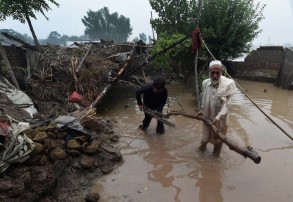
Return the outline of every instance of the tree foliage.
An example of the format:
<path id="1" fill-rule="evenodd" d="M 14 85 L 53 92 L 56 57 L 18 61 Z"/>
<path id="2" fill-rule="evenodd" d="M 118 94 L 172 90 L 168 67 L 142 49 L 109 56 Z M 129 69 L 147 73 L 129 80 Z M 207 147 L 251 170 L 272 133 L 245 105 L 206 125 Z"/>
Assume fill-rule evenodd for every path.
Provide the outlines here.
<path id="1" fill-rule="evenodd" d="M 86 36 L 82 35 L 83 36 L 74 36 L 62 35 L 57 32 L 58 31 L 53 31 L 48 35 L 47 39 L 40 40 L 42 44 L 48 44 L 48 43 L 56 45 L 68 45 L 67 42 L 70 41 L 82 41 L 87 40 Z"/>
<path id="2" fill-rule="evenodd" d="M 47 42 L 53 44 L 59 44 L 59 43 L 61 36 L 57 31 L 52 31 L 49 35 L 47 39 Z"/>
<path id="3" fill-rule="evenodd" d="M 95 11 L 90 10 L 88 11 L 86 16 L 82 19 L 82 21 L 86 28 L 84 33 L 89 39 L 94 40 L 98 40 L 102 39 L 107 40 L 112 40 L 116 42 L 125 42 L 131 34 L 132 32 L 132 28 L 130 24 L 130 19 L 125 17 L 122 15 L 119 16 L 117 12 L 110 14 L 109 9 L 105 7 L 95 12 Z"/>
<path id="4" fill-rule="evenodd" d="M 192 57 L 190 49 L 185 47 L 190 47 L 191 41 L 191 39 L 187 40 L 186 40 L 182 43 L 177 45 L 173 48 L 168 50 L 165 54 L 160 55 L 160 57 L 158 57 L 154 58 L 154 63 L 157 68 L 168 69 L 166 70 L 170 69 L 169 62 L 170 58 L 179 61 L 183 61 L 187 62 Z M 151 52 L 152 55 L 156 54 L 162 51 L 173 44 L 185 37 L 185 35 L 176 33 L 172 35 L 169 35 L 165 33 L 161 33 L 160 40 L 157 41 Z"/>
<path id="5" fill-rule="evenodd" d="M 0 7 L 0 21 L 4 21 L 7 17 L 11 17 L 15 20 L 17 20 L 23 23 L 27 22 L 29 24 L 30 30 L 34 39 L 35 42 L 39 49 L 40 49 L 39 43 L 35 34 L 30 18 L 32 18 L 37 19 L 35 14 L 39 12 L 47 19 L 48 19 L 45 14 L 45 11 L 47 11 L 51 9 L 48 3 L 46 2 L 49 2 L 57 6 L 59 6 L 59 4 L 54 0 L 1 0 Z"/>
<path id="6" fill-rule="evenodd" d="M 176 33 L 189 34 L 192 32 L 192 28 L 194 28 L 195 22 L 195 9 L 194 0 L 149 0 L 151 7 L 155 10 L 159 17 L 151 21 L 153 26 L 157 32 L 159 34 L 164 32 L 170 34 Z"/>
<path id="7" fill-rule="evenodd" d="M 204 0 L 202 6 L 199 26 L 206 43 L 213 54 L 218 59 L 232 59 L 250 51 L 252 41 L 261 31 L 259 28 L 259 23 L 263 18 L 262 12 L 265 6 L 260 3 L 255 4 L 253 0 Z M 177 32 L 190 35 L 195 26 L 195 21 L 197 14 L 197 5 L 194 4 L 192 0 L 150 0 L 151 7 L 158 13 L 159 18 L 151 22 L 159 35 L 163 32 L 172 33 Z M 180 8 L 176 8 L 177 5 Z"/>
<path id="8" fill-rule="evenodd" d="M 147 41 L 147 37 L 145 33 L 140 33 L 139 35 L 139 39 L 146 43 Z"/>
<path id="9" fill-rule="evenodd" d="M 57 6 L 59 6 L 59 4 L 54 0 L 1 0 L 0 9 L 0 20 L 5 20 L 6 18 L 11 16 L 14 20 L 18 20 L 22 23 L 25 23 L 27 17 L 31 17 L 32 18 L 37 19 L 35 13 L 39 12 L 47 19 L 48 19 L 45 14 L 45 10 L 46 12 L 51 9 L 48 3 L 46 2 L 49 2 Z"/>
<path id="10" fill-rule="evenodd" d="M 148 36 L 148 43 L 151 44 L 152 42 L 152 37 L 150 36 Z"/>
<path id="11" fill-rule="evenodd" d="M 240 0 L 236 1 L 230 0 L 223 0 L 219 1 L 213 0 L 208 0 L 204 5 L 202 15 L 203 20 L 203 24 L 209 25 L 210 30 L 212 30 L 213 35 L 206 39 L 214 53 L 224 59 L 230 58 L 234 58 L 239 56 L 239 54 L 249 52 L 251 45 L 252 40 L 262 31 L 259 28 L 259 23 L 263 18 L 262 12 L 264 8 L 260 3 L 254 4 L 253 0 Z M 214 11 L 210 12 L 213 7 Z"/>

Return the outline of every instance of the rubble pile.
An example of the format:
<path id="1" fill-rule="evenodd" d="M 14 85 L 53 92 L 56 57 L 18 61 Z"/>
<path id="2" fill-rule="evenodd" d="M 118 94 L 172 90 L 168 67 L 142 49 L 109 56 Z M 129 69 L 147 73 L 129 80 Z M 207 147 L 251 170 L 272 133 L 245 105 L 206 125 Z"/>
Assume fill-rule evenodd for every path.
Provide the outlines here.
<path id="1" fill-rule="evenodd" d="M 30 128 L 16 134 L 30 139 L 33 143 L 33 150 L 27 155 L 28 159 L 23 162 L 12 162 L 6 170 L 0 173 L 0 200 L 9 201 L 37 201 L 41 200 L 79 201 L 92 196 L 97 197 L 98 193 L 89 193 L 89 189 L 101 175 L 112 171 L 114 166 L 121 161 L 121 153 L 110 143 L 119 141 L 119 136 L 113 134 L 113 123 L 108 118 L 97 115 L 95 110 L 89 110 L 87 114 L 81 118 L 77 114 L 88 110 L 80 103 L 70 103 L 69 98 L 72 92 L 77 92 L 85 98 L 87 104 L 93 102 L 103 91 L 109 81 L 117 76 L 119 71 L 129 65 L 135 65 L 135 59 L 128 64 L 127 56 L 132 53 L 133 46 L 128 44 L 115 45 L 108 43 L 93 43 L 89 44 L 74 44 L 78 47 L 67 48 L 58 46 L 46 46 L 45 51 L 39 55 L 40 59 L 36 68 L 32 71 L 29 88 L 26 89 L 26 93 L 32 100 L 39 113 L 32 118 L 17 106 L 10 102 L 4 93 L 0 93 L 0 108 L 4 117 L 7 115 L 18 121 L 30 123 Z M 75 130 L 69 127 L 59 128 L 56 119 L 63 115 L 76 118 L 85 131 Z M 4 140 L 1 148 L 4 152 L 7 147 Z M 14 145 L 20 154 L 23 149 Z M 25 143 L 21 146 L 26 147 Z"/>
<path id="2" fill-rule="evenodd" d="M 132 46 L 97 43 L 93 43 L 89 46 L 85 45 L 78 45 L 82 47 L 72 48 L 56 46 L 47 46 L 44 52 L 40 57 L 41 61 L 38 68 L 34 70 L 30 82 L 30 86 L 28 93 L 33 100 L 44 101 L 57 102 L 62 104 L 62 106 L 70 110 L 70 106 L 68 106 L 68 98 L 71 92 L 75 91 L 87 98 L 88 100 L 93 101 L 97 95 L 99 95 L 103 89 L 105 84 L 109 79 L 110 72 L 115 75 L 121 69 L 125 62 L 117 62 L 114 56 L 121 52 L 128 52 L 132 50 Z M 88 50 L 88 56 L 86 54 Z"/>
<path id="3" fill-rule="evenodd" d="M 115 164 L 120 161 L 122 156 L 120 152 L 111 145 L 113 141 L 117 142 L 120 138 L 113 134 L 112 126 L 109 120 L 102 124 L 104 119 L 100 117 L 93 118 L 93 114 L 91 118 L 86 118 L 85 122 L 87 126 L 92 126 L 96 123 L 100 123 L 100 126 L 90 127 L 90 133 L 73 130 L 70 126 L 62 128 L 58 127 L 58 123 L 48 121 L 31 127 L 21 132 L 21 134 L 26 136 L 34 142 L 34 147 L 27 160 L 23 162 L 18 162 L 11 164 L 8 169 L 1 173 L 0 180 L 1 178 L 0 197 L 6 201 L 37 201 L 47 195 L 51 196 L 50 190 L 56 190 L 56 184 L 60 185 L 66 181 L 65 177 L 70 178 L 75 177 L 75 182 L 68 187 L 68 184 L 64 187 L 68 193 L 67 197 L 70 197 L 73 188 L 80 187 L 86 177 L 91 176 L 88 186 L 90 186 L 93 180 L 104 174 L 112 171 Z M 14 149 L 13 152 L 17 153 Z"/>

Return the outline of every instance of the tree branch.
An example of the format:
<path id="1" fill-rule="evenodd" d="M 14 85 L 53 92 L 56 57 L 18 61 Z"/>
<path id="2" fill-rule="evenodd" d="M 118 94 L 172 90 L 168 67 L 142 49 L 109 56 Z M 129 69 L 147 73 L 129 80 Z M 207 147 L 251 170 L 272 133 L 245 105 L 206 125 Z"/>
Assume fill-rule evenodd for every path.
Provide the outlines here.
<path id="1" fill-rule="evenodd" d="M 223 142 L 227 145 L 228 145 L 229 149 L 230 149 L 240 154 L 246 158 L 247 157 L 254 161 L 256 164 L 260 163 L 261 159 L 261 158 L 258 154 L 252 147 L 248 146 L 247 148 L 240 146 L 235 142 L 227 137 L 218 130 L 218 129 L 210 120 L 203 116 L 197 116 L 180 112 L 170 112 L 162 116 L 166 118 L 167 118 L 173 115 L 178 116 L 176 115 L 180 115 L 189 118 L 200 120 L 202 121 L 212 129 L 217 137 Z"/>

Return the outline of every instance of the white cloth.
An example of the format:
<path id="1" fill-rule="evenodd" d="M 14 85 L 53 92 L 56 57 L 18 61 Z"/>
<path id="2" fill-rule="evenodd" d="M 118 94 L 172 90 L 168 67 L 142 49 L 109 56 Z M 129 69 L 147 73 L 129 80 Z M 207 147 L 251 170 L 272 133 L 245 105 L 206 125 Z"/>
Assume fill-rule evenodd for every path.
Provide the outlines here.
<path id="1" fill-rule="evenodd" d="M 202 94 L 203 92 L 202 101 L 202 108 L 204 116 L 211 120 L 215 119 L 219 120 L 220 124 L 220 129 L 221 133 L 226 134 L 228 119 L 228 112 L 229 114 L 228 108 L 230 103 L 231 97 L 237 90 L 235 83 L 232 79 L 227 78 L 223 76 L 220 77 L 219 86 L 216 88 L 212 86 L 211 79 L 207 79 L 203 81 L 202 88 Z M 221 142 L 220 140 L 216 138 L 213 132 L 210 127 L 203 124 L 203 131 L 202 142 L 210 142 L 214 144 L 217 144 Z"/>
<path id="2" fill-rule="evenodd" d="M 23 132 L 25 130 L 29 128 L 30 127 L 29 123 L 23 122 L 19 122 L 7 116 L 9 119 L 11 127 L 9 130 L 9 136 L 7 142 L 4 146 L 0 152 L 0 173 L 4 172 L 12 163 L 19 162 L 21 163 L 25 161 L 30 157 L 29 155 L 33 150 L 35 145 L 33 141 L 26 136 Z"/>
<path id="3" fill-rule="evenodd" d="M 20 107 L 24 110 L 33 118 L 34 115 L 38 113 L 35 107 L 34 106 L 33 102 L 29 96 L 20 90 L 14 87 L 8 80 L 1 76 L 0 77 L 0 93 L 4 93 L 12 102 Z"/>

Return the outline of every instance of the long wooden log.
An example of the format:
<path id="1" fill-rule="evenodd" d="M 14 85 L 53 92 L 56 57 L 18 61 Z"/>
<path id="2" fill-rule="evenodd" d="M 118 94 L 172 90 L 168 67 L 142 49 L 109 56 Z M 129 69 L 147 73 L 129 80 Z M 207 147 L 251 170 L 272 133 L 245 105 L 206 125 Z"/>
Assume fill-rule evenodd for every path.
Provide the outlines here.
<path id="1" fill-rule="evenodd" d="M 97 104 L 106 94 L 108 90 L 112 87 L 113 83 L 113 81 L 117 81 L 118 80 L 117 78 L 123 74 L 123 73 L 127 67 L 128 65 L 128 63 L 125 63 L 118 73 L 117 77 L 111 82 L 110 82 L 105 86 L 103 90 L 92 103 L 88 109 L 84 109 L 81 113 L 80 118 L 79 116 L 79 120 L 83 119 L 88 116 L 91 112 L 92 110 L 93 112 L 94 108 Z M 128 56 L 128 58 L 130 57 L 132 56 Z"/>
<path id="2" fill-rule="evenodd" d="M 24 47 L 31 50 L 35 51 L 39 51 L 38 50 L 36 47 L 29 44 L 24 41 L 13 36 L 5 32 L 1 32 L 1 34 L 5 36 L 7 38 L 13 40 L 22 44 L 23 46 Z"/>
<path id="3" fill-rule="evenodd" d="M 158 56 L 162 55 L 163 54 L 169 50 L 175 47 L 179 44 L 180 44 L 184 41 L 191 37 L 191 35 L 189 35 L 176 42 L 159 52 L 149 57 L 145 62 L 129 71 L 128 74 L 124 75 L 122 75 L 115 80 L 117 80 L 127 76 L 133 74 L 138 70 L 147 64 L 151 61 Z"/>
<path id="4" fill-rule="evenodd" d="M 240 154 L 246 158 L 247 157 L 254 161 L 254 163 L 256 163 L 257 164 L 261 162 L 261 158 L 258 154 L 252 147 L 248 146 L 247 148 L 240 146 L 235 142 L 227 137 L 218 130 L 218 129 L 210 120 L 203 116 L 197 116 L 180 112 L 170 112 L 162 116 L 166 117 L 168 117 L 172 115 L 181 115 L 185 117 L 194 119 L 201 120 L 202 121 L 212 129 L 217 137 L 223 142 L 227 145 L 228 145 L 229 149 L 230 149 Z"/>
<path id="5" fill-rule="evenodd" d="M 162 122 L 171 127 L 175 127 L 175 124 L 172 123 L 164 119 L 162 115 L 161 114 L 161 113 L 155 111 L 145 107 L 144 112 L 150 115 L 151 117 L 156 119 Z"/>

